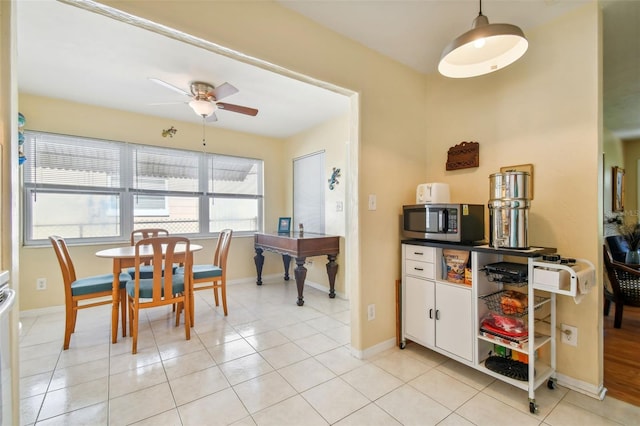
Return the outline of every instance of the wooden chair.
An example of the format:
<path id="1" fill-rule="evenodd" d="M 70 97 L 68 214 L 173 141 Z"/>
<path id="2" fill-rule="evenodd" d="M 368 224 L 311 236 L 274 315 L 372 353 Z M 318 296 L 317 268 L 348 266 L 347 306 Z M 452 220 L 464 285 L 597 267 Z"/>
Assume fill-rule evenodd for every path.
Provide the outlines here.
<path id="1" fill-rule="evenodd" d="M 201 264 L 193 265 L 193 290 L 196 291 L 209 289 L 213 289 L 216 306 L 219 306 L 219 300 L 218 289 L 220 289 L 224 315 L 228 315 L 226 292 L 226 264 L 231 240 L 233 232 L 231 229 L 225 229 L 221 231 L 216 247 L 212 264 Z M 193 307 L 194 299 L 192 296 L 191 300 L 192 306 L 191 312 L 193 325 L 194 319 L 194 311 Z M 175 274 L 183 273 L 182 268 L 178 268 Z"/>
<path id="2" fill-rule="evenodd" d="M 156 237 L 139 240 L 135 246 L 135 278 L 126 282 L 126 290 L 130 319 L 130 333 L 132 337 L 132 354 L 137 353 L 137 347 L 139 316 L 140 309 L 176 304 L 179 308 L 176 317 L 176 326 L 179 326 L 179 314 L 184 308 L 185 312 L 185 332 L 186 340 L 190 340 L 190 306 L 189 300 L 191 293 L 192 269 L 193 263 L 189 239 L 182 237 Z M 141 267 L 144 266 L 145 255 L 152 254 L 152 278 L 141 278 L 139 272 Z M 162 271 L 163 264 L 172 265 L 178 263 L 183 263 L 185 274 L 167 274 L 163 276 Z M 176 252 L 177 245 L 181 245 L 180 252 Z"/>
<path id="3" fill-rule="evenodd" d="M 74 334 L 78 310 L 113 303 L 112 296 L 114 275 L 110 273 L 77 279 L 75 268 L 65 241 L 63 237 L 52 235 L 49 239 L 54 249 L 61 269 L 65 292 L 65 334 L 63 346 L 64 351 L 69 348 L 71 334 Z M 124 325 L 126 321 L 126 308 L 124 296 L 125 283 L 132 277 L 126 273 L 121 273 L 119 277 L 121 296 L 121 312 L 123 324 L 123 335 L 125 330 Z M 78 302 L 100 298 L 101 300 L 89 303 L 82 303 Z"/>
<path id="4" fill-rule="evenodd" d="M 130 235 L 130 242 L 131 246 L 135 245 L 137 241 L 148 238 L 157 237 L 164 237 L 169 236 L 169 232 L 167 230 L 160 228 L 142 228 L 133 230 Z M 150 261 L 147 261 L 140 269 L 141 277 L 142 279 L 152 278 L 152 274 L 153 268 Z M 132 267 L 126 271 L 131 275 L 131 279 L 135 279 L 134 274 L 135 269 Z M 162 272 L 164 275 L 164 270 Z"/>
<path id="5" fill-rule="evenodd" d="M 605 299 L 604 308 L 604 315 L 608 317 L 610 307 L 612 301 L 615 305 L 615 309 L 614 328 L 621 328 L 621 325 L 624 305 L 635 306 L 640 306 L 640 270 L 631 267 L 621 262 L 615 261 L 607 244 L 604 245 L 604 262 L 610 286 L 603 285 Z"/>

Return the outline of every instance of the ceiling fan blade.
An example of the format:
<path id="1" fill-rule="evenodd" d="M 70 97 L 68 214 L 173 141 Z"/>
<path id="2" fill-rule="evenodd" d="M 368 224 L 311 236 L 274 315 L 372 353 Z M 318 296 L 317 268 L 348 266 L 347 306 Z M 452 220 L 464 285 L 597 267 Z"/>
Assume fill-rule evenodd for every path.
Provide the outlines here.
<path id="1" fill-rule="evenodd" d="M 169 89 L 186 96 L 191 97 L 192 97 L 192 95 L 184 90 L 164 81 L 156 78 L 149 78 L 149 80 L 153 82 Z"/>
<path id="2" fill-rule="evenodd" d="M 239 90 L 235 87 L 230 84 L 225 82 L 219 86 L 213 89 L 213 95 L 215 99 L 216 100 L 220 100 L 224 98 L 234 94 L 238 92 Z"/>
<path id="3" fill-rule="evenodd" d="M 205 121 L 208 122 L 215 122 L 217 121 L 217 117 L 215 113 L 212 113 L 211 115 L 205 118 Z"/>
<path id="4" fill-rule="evenodd" d="M 229 111 L 235 112 L 247 115 L 254 116 L 258 115 L 258 110 L 253 108 L 237 105 L 227 103 L 217 102 L 216 104 L 219 109 Z"/>

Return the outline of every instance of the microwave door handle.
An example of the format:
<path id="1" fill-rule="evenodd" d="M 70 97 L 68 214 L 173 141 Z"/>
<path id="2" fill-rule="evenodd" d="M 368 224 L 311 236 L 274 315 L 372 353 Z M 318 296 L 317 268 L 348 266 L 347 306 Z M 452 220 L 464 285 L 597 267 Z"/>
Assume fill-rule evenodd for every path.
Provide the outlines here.
<path id="1" fill-rule="evenodd" d="M 438 231 L 441 232 L 446 233 L 448 229 L 447 230 L 448 218 L 448 211 L 445 207 L 445 209 L 439 211 L 438 220 Z"/>

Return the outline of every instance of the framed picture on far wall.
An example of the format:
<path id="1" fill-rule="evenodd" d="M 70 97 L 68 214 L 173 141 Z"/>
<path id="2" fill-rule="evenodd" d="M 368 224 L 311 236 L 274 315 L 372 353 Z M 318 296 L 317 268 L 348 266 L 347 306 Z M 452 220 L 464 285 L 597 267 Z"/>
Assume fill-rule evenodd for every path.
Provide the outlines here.
<path id="1" fill-rule="evenodd" d="M 279 218 L 278 227 L 278 233 L 290 233 L 291 222 L 291 218 L 289 217 L 281 217 Z"/>
<path id="2" fill-rule="evenodd" d="M 612 199 L 613 203 L 612 208 L 612 212 L 624 212 L 624 194 L 625 190 L 624 177 L 624 169 L 614 166 L 612 169 Z"/>

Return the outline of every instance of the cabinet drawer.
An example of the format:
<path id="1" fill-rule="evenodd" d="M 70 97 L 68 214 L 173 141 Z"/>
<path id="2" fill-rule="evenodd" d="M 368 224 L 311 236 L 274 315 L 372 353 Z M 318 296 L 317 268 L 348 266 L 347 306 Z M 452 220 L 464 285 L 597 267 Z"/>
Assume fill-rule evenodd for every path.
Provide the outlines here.
<path id="1" fill-rule="evenodd" d="M 436 249 L 431 247 L 424 247 L 420 246 L 406 245 L 405 258 L 408 260 L 415 260 L 417 261 L 435 263 L 435 257 Z"/>
<path id="2" fill-rule="evenodd" d="M 422 262 L 407 259 L 405 262 L 405 266 L 406 274 L 429 279 L 435 279 L 435 267 L 434 263 Z"/>

